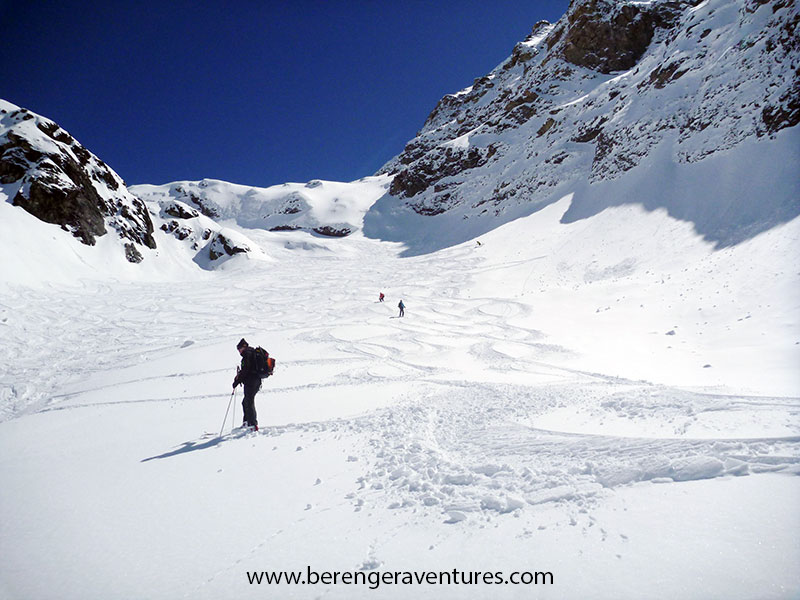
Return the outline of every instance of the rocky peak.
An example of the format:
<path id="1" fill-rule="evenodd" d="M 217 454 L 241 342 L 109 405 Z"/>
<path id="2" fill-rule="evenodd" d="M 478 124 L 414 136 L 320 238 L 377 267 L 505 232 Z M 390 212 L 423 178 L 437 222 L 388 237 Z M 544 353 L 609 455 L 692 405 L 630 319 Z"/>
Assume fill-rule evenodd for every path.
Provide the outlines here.
<path id="1" fill-rule="evenodd" d="M 66 131 L 52 121 L 4 101 L 0 101 L 0 185 L 11 202 L 43 221 L 59 225 L 87 245 L 94 245 L 97 237 L 105 235 L 109 227 L 117 234 L 123 243 L 126 258 L 131 262 L 140 262 L 143 258 L 140 247 L 155 248 L 152 223 L 144 203 L 128 192 L 122 179 L 102 161 L 86 149 Z"/>
<path id="2" fill-rule="evenodd" d="M 528 37 L 514 47 L 509 58 L 465 89 L 444 97 L 431 113 L 417 136 L 380 171 L 395 175 L 389 195 L 378 207 L 391 203 L 394 216 L 406 210 L 438 220 L 453 214 L 460 222 L 472 221 L 465 231 L 480 232 L 497 226 L 499 221 L 534 211 L 582 186 L 618 180 L 661 148 L 661 160 L 680 165 L 693 164 L 729 151 L 749 140 L 773 137 L 800 122 L 800 57 L 797 34 L 798 12 L 794 0 L 650 0 L 575 0 L 557 24 L 537 23 Z M 696 215 L 725 212 L 685 201 L 679 214 L 697 224 Z M 737 238 L 720 222 L 705 234 L 720 244 Z M 782 199 L 781 220 L 797 213 L 797 204 Z M 758 231 L 761 226 L 737 227 L 741 230 Z M 370 227 L 372 235 L 391 235 Z"/>

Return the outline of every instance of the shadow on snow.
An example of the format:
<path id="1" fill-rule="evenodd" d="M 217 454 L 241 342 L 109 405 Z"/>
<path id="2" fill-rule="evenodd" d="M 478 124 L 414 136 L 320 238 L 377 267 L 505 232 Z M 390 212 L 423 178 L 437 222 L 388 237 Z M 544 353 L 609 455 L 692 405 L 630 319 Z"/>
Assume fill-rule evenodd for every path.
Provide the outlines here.
<path id="1" fill-rule="evenodd" d="M 235 432 L 222 436 L 211 434 L 214 438 L 189 441 L 185 442 L 175 449 L 159 455 L 149 457 L 141 460 L 141 462 L 148 462 L 152 460 L 168 458 L 195 451 L 204 450 L 218 446 L 224 441 L 232 439 L 237 439 L 245 436 L 249 431 Z"/>

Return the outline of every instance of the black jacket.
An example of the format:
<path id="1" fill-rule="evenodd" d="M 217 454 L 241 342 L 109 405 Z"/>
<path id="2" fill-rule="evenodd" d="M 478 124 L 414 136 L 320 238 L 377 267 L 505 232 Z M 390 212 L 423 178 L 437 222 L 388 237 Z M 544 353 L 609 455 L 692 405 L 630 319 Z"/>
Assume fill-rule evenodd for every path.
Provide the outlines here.
<path id="1" fill-rule="evenodd" d="M 255 349 L 249 346 L 244 349 L 242 356 L 241 365 L 234 381 L 234 385 L 243 384 L 259 384 L 260 386 L 261 378 L 256 369 L 256 364 Z"/>

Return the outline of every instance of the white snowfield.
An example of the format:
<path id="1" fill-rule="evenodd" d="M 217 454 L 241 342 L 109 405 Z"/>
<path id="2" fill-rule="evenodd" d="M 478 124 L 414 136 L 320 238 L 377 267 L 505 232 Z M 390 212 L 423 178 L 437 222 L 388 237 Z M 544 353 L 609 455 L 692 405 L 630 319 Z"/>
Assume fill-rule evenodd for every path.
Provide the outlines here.
<path id="1" fill-rule="evenodd" d="M 0 200 L 0 556 L 0 599 L 200 598 L 796 598 L 800 593 L 800 381 L 799 222 L 797 218 L 738 245 L 716 250 L 683 221 L 633 205 L 610 208 L 596 216 L 566 224 L 560 222 L 573 197 L 562 200 L 479 238 L 433 253 L 403 259 L 403 245 L 366 238 L 358 231 L 343 239 L 229 226 L 259 246 L 263 259 L 237 254 L 216 271 L 203 271 L 157 230 L 158 254 L 135 266 L 101 247 L 90 248 Z M 223 428 L 241 337 L 267 348 L 278 363 L 256 400 L 261 431 L 230 430 L 241 423 L 241 388 Z M 249 583 L 254 574 L 311 570 L 327 579 L 294 584 Z M 517 571 L 539 584 L 504 583 Z M 438 582 L 407 582 L 427 571 Z"/>

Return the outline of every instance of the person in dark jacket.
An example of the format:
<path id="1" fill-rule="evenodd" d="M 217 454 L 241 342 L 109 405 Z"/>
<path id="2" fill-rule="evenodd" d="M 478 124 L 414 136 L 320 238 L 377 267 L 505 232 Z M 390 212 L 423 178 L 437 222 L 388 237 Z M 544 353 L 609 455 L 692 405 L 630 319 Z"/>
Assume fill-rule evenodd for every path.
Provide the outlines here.
<path id="1" fill-rule="evenodd" d="M 403 299 L 401 299 L 398 305 L 399 311 L 399 317 L 403 317 L 404 315 L 404 310 L 405 306 L 402 300 Z"/>
<path id="2" fill-rule="evenodd" d="M 256 369 L 256 364 L 255 349 L 249 346 L 243 337 L 237 345 L 237 349 L 242 358 L 241 365 L 237 370 L 237 374 L 233 382 L 234 389 L 241 384 L 244 386 L 244 397 L 242 403 L 244 415 L 243 425 L 251 426 L 258 432 L 258 426 L 255 405 L 255 396 L 260 389 L 262 381 Z"/>

